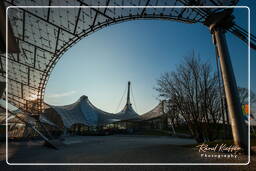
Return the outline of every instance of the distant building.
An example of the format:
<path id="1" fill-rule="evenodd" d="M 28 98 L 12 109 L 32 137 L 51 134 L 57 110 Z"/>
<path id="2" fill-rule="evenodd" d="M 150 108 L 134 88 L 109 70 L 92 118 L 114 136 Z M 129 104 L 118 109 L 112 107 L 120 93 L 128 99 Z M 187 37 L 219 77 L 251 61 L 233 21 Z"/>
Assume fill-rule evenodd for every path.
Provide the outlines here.
<path id="1" fill-rule="evenodd" d="M 167 114 L 164 109 L 166 104 L 165 105 L 165 101 L 161 101 L 156 107 L 150 111 L 142 115 L 141 114 L 141 119 L 143 122 L 143 129 L 168 129 L 168 118 Z"/>
<path id="2" fill-rule="evenodd" d="M 88 131 L 95 128 L 100 129 L 114 128 L 118 128 L 125 129 L 129 127 L 131 128 L 131 123 L 136 122 L 140 120 L 140 116 L 135 112 L 130 101 L 130 82 L 128 82 L 128 86 L 127 99 L 126 103 L 123 109 L 119 112 L 115 114 L 106 112 L 99 109 L 92 104 L 89 100 L 87 96 L 82 96 L 74 103 L 69 105 L 61 106 L 56 106 L 50 105 L 44 112 L 41 116 L 42 117 L 54 123 L 58 126 L 60 130 L 64 130 L 64 133 L 73 132 L 78 132 Z"/>
<path id="3" fill-rule="evenodd" d="M 9 120 L 9 131 L 10 129 L 9 138 L 35 137 L 38 136 L 35 129 L 37 129 L 45 134 L 49 132 L 53 137 L 57 137 L 61 135 L 85 135 L 97 132 L 111 131 L 121 133 L 134 133 L 134 131 L 151 129 L 164 130 L 168 129 L 168 118 L 167 113 L 165 110 L 167 103 L 164 101 L 160 102 L 155 108 L 144 114 L 140 115 L 133 109 L 130 99 L 130 82 L 128 82 L 128 87 L 126 103 L 122 110 L 117 113 L 110 113 L 99 109 L 91 103 L 87 96 L 83 95 L 75 102 L 71 104 L 62 106 L 57 106 L 46 104 L 44 104 L 45 108 L 44 112 L 39 117 L 39 122 L 35 119 L 27 114 L 19 110 L 16 118 L 14 116 L 17 112 L 10 116 Z M 5 133 L 5 116 L 3 113 L 0 118 L 1 132 Z M 34 129 L 31 129 L 28 124 L 34 125 Z M 22 122 L 23 118 L 26 122 Z"/>

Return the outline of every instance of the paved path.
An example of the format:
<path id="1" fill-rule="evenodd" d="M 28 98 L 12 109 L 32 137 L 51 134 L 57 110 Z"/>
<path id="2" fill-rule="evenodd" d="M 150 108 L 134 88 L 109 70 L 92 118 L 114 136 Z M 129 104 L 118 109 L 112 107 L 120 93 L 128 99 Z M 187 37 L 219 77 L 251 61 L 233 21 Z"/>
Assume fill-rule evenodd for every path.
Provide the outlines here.
<path id="1" fill-rule="evenodd" d="M 192 148 L 181 146 L 182 145 L 196 143 L 190 139 L 184 139 L 159 136 L 161 137 L 153 136 L 89 136 L 87 137 L 73 137 L 69 138 L 64 141 L 65 145 L 58 150 L 50 149 L 41 145 L 41 142 L 14 143 L 10 143 L 9 162 L 12 163 L 69 163 L 145 163 L 206 163 L 213 162 L 218 163 L 222 162 L 225 163 L 230 162 L 237 163 L 246 161 L 246 156 L 239 156 L 240 160 L 234 159 L 202 158 L 196 148 Z M 58 169 L 65 170 L 83 170 L 86 168 L 90 170 L 102 170 L 102 167 L 88 166 L 55 166 L 51 167 L 47 166 L 36 166 L 37 169 L 35 170 L 54 170 Z M 112 168 L 118 168 L 122 170 L 129 170 L 131 167 L 121 166 L 104 166 L 104 171 Z M 136 170 L 149 170 L 153 167 L 143 166 L 132 167 Z M 169 168 L 172 166 L 153 166 L 158 170 Z M 13 167 L 9 166 L 8 170 L 14 170 L 23 166 L 17 166 Z M 26 170 L 34 170 L 35 166 L 31 167 L 26 166 Z M 175 168 L 183 170 L 189 168 L 185 166 Z M 215 168 L 229 168 L 225 166 L 216 166 Z M 3 154 L 3 144 L 0 148 Z M 242 168 L 242 166 L 236 166 L 236 168 Z M 197 166 L 196 168 L 203 167 L 201 166 Z M 0 163 L 4 165 L 3 161 Z M 176 165 L 171 167 L 177 167 Z"/>

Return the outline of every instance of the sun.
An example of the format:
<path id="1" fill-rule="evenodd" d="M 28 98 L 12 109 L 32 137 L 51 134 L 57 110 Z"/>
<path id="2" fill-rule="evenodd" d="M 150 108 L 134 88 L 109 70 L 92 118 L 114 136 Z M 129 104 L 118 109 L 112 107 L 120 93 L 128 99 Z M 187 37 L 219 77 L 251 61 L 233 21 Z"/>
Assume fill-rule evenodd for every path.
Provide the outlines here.
<path id="1" fill-rule="evenodd" d="M 28 97 L 30 98 L 28 99 L 32 101 L 37 99 L 37 95 L 36 94 L 32 94 Z"/>

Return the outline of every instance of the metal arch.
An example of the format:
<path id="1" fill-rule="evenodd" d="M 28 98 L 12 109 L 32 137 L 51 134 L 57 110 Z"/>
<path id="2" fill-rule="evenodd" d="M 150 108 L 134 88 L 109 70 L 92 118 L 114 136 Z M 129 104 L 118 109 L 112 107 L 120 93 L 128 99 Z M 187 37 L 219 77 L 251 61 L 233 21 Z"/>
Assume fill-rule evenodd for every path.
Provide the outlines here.
<path id="1" fill-rule="evenodd" d="M 37 101 L 36 102 L 40 111 L 42 108 L 43 98 L 46 85 L 51 72 L 57 62 L 63 54 L 67 50 L 84 37 L 106 26 L 130 20 L 145 19 L 161 19 L 195 23 L 196 22 L 203 22 L 209 13 L 214 12 L 214 10 L 195 9 L 189 10 L 185 9 L 179 10 L 173 9 L 169 11 L 168 10 L 152 8 L 141 8 L 133 11 L 125 9 L 119 10 L 114 9 L 112 13 L 110 8 L 91 8 L 88 18 L 94 18 L 87 22 L 88 26 L 84 31 L 81 27 L 79 31 L 78 26 L 85 23 L 80 23 L 80 16 L 84 15 L 82 10 L 78 7 L 78 11 L 74 10 L 77 14 L 68 15 L 63 12 L 60 16 L 68 18 L 62 19 L 57 17 L 52 19 L 54 11 L 57 11 L 49 8 L 38 13 L 37 14 L 38 9 L 26 9 L 18 8 L 22 11 L 22 16 L 17 18 L 21 20 L 22 24 L 21 36 L 18 34 L 20 30 L 16 30 L 16 38 L 21 44 L 22 53 L 18 54 L 13 59 L 11 66 L 10 78 L 14 80 L 16 79 L 15 73 L 17 73 L 24 78 L 15 80 L 18 82 L 10 84 L 11 89 L 8 93 L 13 95 L 15 100 L 9 100 L 12 104 L 21 106 L 25 106 L 29 101 L 26 97 L 32 94 L 30 87 L 36 88 Z M 235 5 L 238 1 L 228 0 L 222 2 L 219 0 L 194 1 L 180 0 L 158 0 L 140 0 L 141 4 L 138 4 L 139 1 L 131 0 L 102 0 L 97 2 L 84 0 L 63 1 L 27 0 L 5 0 L 7 6 L 10 5 L 50 5 L 54 6 L 59 5 L 74 5 L 79 6 L 104 5 L 109 6 L 118 5 L 135 6 L 142 5 L 147 6 L 182 5 L 216 5 L 214 2 L 220 5 Z M 38 27 L 39 31 L 35 34 L 33 34 L 33 28 L 28 25 L 30 24 L 29 19 L 39 23 L 46 28 L 57 34 L 57 37 L 50 38 L 53 44 L 46 47 L 47 41 L 47 36 L 45 35 L 39 37 L 40 34 L 46 34 L 39 30 L 43 28 Z M 64 39 L 60 46 L 60 35 L 65 33 L 65 41 Z M 75 23 L 70 23 L 69 17 L 76 17 Z M 26 53 L 30 54 L 34 57 L 27 57 Z M 33 39 L 26 38 L 33 35 Z M 34 43 L 40 39 L 41 43 Z M 40 59 L 37 58 L 41 52 L 41 55 Z M 60 24 L 64 20 L 64 25 Z M 100 19 L 100 23 L 96 22 Z M 27 30 L 31 28 L 31 32 Z M 35 93 L 35 89 L 33 89 L 33 93 Z M 45 54 L 47 57 L 43 58 Z M 61 21 L 55 21 L 59 19 Z M 9 58 L 11 62 L 11 56 Z M 20 101 L 19 103 L 15 101 Z"/>
<path id="2" fill-rule="evenodd" d="M 39 95 L 40 93 L 40 99 L 43 99 L 45 89 L 51 72 L 58 61 L 65 52 L 70 48 L 77 43 L 83 38 L 107 26 L 116 24 L 128 21 L 137 20 L 144 20 L 146 19 L 151 20 L 155 19 L 166 20 L 177 21 L 187 23 L 195 23 L 192 21 L 187 21 L 175 18 L 173 18 L 166 16 L 145 16 L 141 17 L 140 15 L 134 15 L 132 16 L 120 18 L 117 20 L 110 22 L 105 22 L 100 25 L 95 26 L 93 29 L 88 29 L 88 32 L 85 32 L 78 36 L 74 37 L 76 39 L 72 39 L 69 43 L 68 41 L 67 46 L 60 50 L 59 49 L 59 53 L 55 55 L 55 57 L 49 66 L 47 71 L 42 80 L 41 78 L 42 82 L 39 84 L 41 85 Z"/>

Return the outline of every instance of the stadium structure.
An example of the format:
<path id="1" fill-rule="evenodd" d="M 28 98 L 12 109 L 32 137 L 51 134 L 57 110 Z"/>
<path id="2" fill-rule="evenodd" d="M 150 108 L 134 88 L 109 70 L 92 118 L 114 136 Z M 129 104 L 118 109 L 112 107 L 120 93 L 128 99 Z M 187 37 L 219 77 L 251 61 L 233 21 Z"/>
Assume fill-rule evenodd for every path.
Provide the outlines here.
<path id="1" fill-rule="evenodd" d="M 231 60 L 225 36 L 226 31 L 237 37 L 247 44 L 249 48 L 256 49 L 256 37 L 252 34 L 250 34 L 236 23 L 233 13 L 234 8 L 223 8 L 223 6 L 236 6 L 239 0 L 138 0 L 99 0 L 97 1 L 87 0 L 2 0 L 0 3 L 0 24 L 0 92 L 3 100 L 14 106 L 34 120 L 40 128 L 38 131 L 31 120 L 31 122 L 21 118 L 7 106 L 4 106 L 8 112 L 8 116 L 14 116 L 39 135 L 46 140 L 51 136 L 43 134 L 41 131 L 48 132 L 41 119 L 43 114 L 47 107 L 44 102 L 44 98 L 46 86 L 51 73 L 58 61 L 66 51 L 82 39 L 99 30 L 110 25 L 127 21 L 143 19 L 157 19 L 180 22 L 191 24 L 200 23 L 205 27 L 209 28 L 209 32 L 212 36 L 218 63 L 220 63 L 220 67 L 223 80 L 223 89 L 227 103 L 235 145 L 244 146 L 248 145 L 247 138 L 246 126 L 243 120 L 243 116 Z M 92 116 L 82 122 L 95 125 L 99 123 L 110 122 L 109 117 L 113 115 L 103 112 L 93 107 L 86 97 L 83 97 L 74 104 L 66 107 L 70 112 L 74 109 L 78 108 L 79 104 L 95 109 Z M 118 119 L 123 119 L 130 120 L 130 115 L 136 114 L 128 104 L 124 110 L 114 116 Z M 69 122 L 62 118 L 63 126 L 69 127 L 73 120 Z M 64 110 L 65 107 L 53 107 L 57 113 Z M 68 114 L 60 114 L 60 117 L 66 118 Z M 8 84 L 6 88 L 6 81 Z"/>
<path id="2" fill-rule="evenodd" d="M 16 139 L 37 138 L 39 130 L 45 134 L 49 132 L 51 136 L 55 137 L 73 135 L 92 135 L 107 134 L 115 132 L 118 133 L 132 133 L 137 130 L 150 129 L 167 129 L 167 120 L 164 108 L 165 103 L 163 101 L 153 109 L 150 111 L 140 115 L 133 109 L 130 97 L 130 88 L 131 84 L 129 80 L 128 86 L 126 102 L 122 110 L 117 113 L 111 113 L 101 110 L 91 103 L 87 96 L 83 95 L 75 102 L 71 104 L 62 106 L 58 106 L 47 104 L 45 102 L 45 110 L 39 117 L 41 125 L 32 117 L 18 109 L 10 112 L 12 113 L 8 119 L 9 129 L 9 139 Z M 0 124 L 5 125 L 5 111 L 1 110 Z M 4 129 L 1 129 L 2 135 L 5 135 Z M 40 125 L 45 128 L 40 130 Z M 33 125 L 33 129 L 27 124 Z"/>

